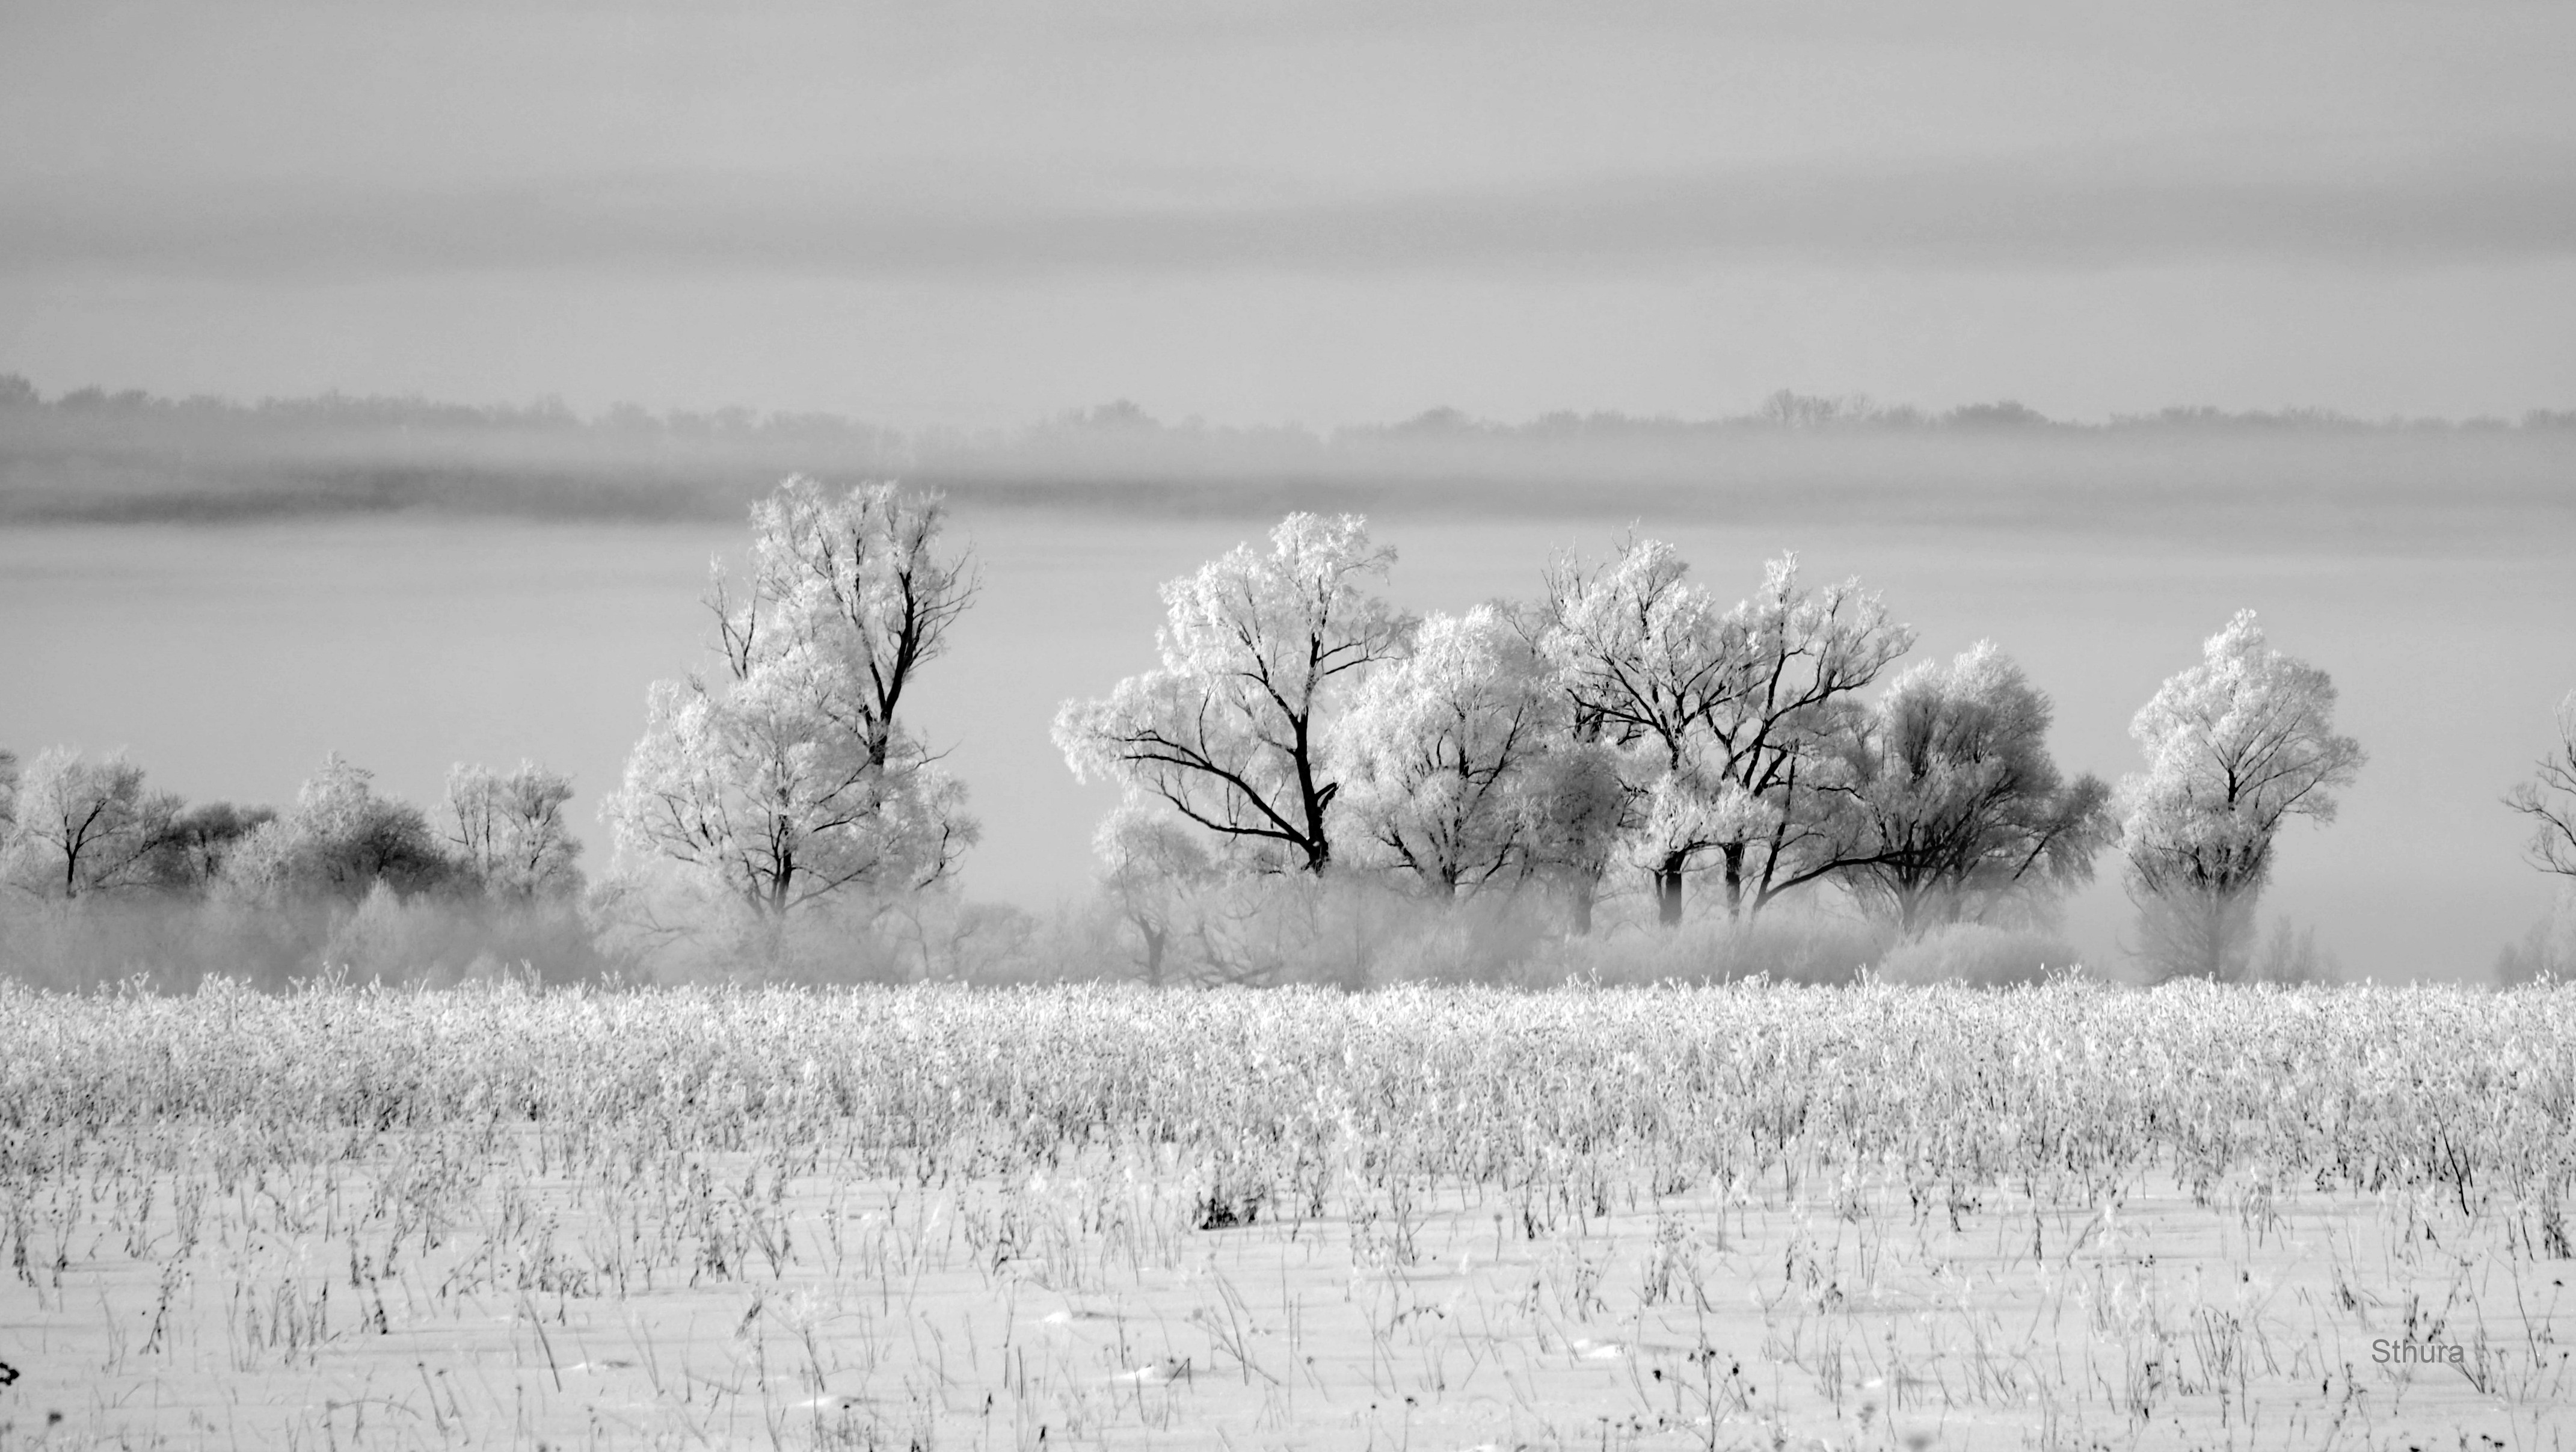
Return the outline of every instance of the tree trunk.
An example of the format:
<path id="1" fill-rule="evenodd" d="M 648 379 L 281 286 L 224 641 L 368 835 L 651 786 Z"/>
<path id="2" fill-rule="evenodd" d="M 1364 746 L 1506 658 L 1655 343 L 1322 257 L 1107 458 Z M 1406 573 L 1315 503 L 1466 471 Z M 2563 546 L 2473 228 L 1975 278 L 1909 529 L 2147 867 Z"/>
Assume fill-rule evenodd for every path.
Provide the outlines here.
<path id="1" fill-rule="evenodd" d="M 1164 962 L 1167 931 L 1149 927 L 1139 924 L 1146 950 L 1146 961 L 1144 967 L 1145 982 L 1150 989 L 1161 989 L 1164 985 Z"/>
<path id="2" fill-rule="evenodd" d="M 1727 912 L 1730 921 L 1741 920 L 1743 905 L 1746 849 L 1742 842 L 1727 843 L 1721 848 Z"/>
<path id="3" fill-rule="evenodd" d="M 1655 874 L 1659 924 L 1666 927 L 1678 927 L 1683 917 L 1683 878 L 1684 856 L 1679 853 L 1669 854 Z"/>
<path id="4" fill-rule="evenodd" d="M 1572 893 L 1572 933 L 1576 936 L 1587 936 L 1592 930 L 1598 879 L 1588 876 L 1578 876 L 1575 880 Z"/>

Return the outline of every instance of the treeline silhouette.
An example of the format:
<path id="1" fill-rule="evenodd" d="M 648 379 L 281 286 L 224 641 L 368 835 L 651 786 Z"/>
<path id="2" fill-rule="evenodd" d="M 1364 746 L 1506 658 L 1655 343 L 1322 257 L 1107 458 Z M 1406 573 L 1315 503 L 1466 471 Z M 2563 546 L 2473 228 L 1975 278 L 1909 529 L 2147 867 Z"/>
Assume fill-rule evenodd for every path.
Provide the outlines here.
<path id="1" fill-rule="evenodd" d="M 1471 505 L 1541 513 L 1650 511 L 1721 503 L 1733 519 L 1796 514 L 1818 490 L 1879 520 L 1947 524 L 2099 515 L 2107 495 L 2203 496 L 2227 508 L 2303 507 L 2320 488 L 2365 505 L 2439 485 L 2445 497 L 2564 508 L 2560 481 L 2576 448 L 2576 408 L 2507 418 L 2366 420 L 2321 409 L 2245 412 L 2186 406 L 2086 423 L 2054 419 L 2010 399 L 1932 411 L 1865 398 L 1777 392 L 1746 413 L 1698 419 L 1570 410 L 1507 423 L 1439 407 L 1397 422 L 1330 429 L 1162 421 L 1130 401 L 1112 402 L 1010 430 L 897 429 L 828 413 L 611 408 L 585 416 L 557 400 L 495 407 L 344 393 L 251 402 L 82 387 L 48 397 L 24 377 L 0 373 L 0 521 L 194 521 L 416 512 L 546 518 L 731 519 L 787 471 L 837 478 L 893 477 L 946 491 L 961 504 L 1046 504 L 1259 516 L 1316 506 L 1398 514 Z"/>
<path id="2" fill-rule="evenodd" d="M 1276 441 L 1300 436 L 1322 445 L 1335 440 L 1465 433 L 1541 438 L 1588 434 L 1672 436 L 1751 430 L 1842 428 L 1919 429 L 2041 428 L 2098 434 L 2152 430 L 2259 430 L 2461 432 L 2576 430 L 2576 410 L 2526 410 L 2517 421 L 2490 415 L 2460 420 L 2427 416 L 2369 419 L 2325 408 L 2232 411 L 2211 406 L 2173 406 L 2091 422 L 2056 419 L 2009 398 L 1934 411 L 1876 400 L 1865 394 L 1815 395 L 1779 389 L 1748 412 L 1698 419 L 1607 411 L 1554 411 L 1518 424 L 1480 419 L 1444 405 L 1394 423 L 1347 426 L 1320 435 L 1295 425 L 1243 428 L 1188 421 L 1168 425 L 1128 400 L 1068 413 L 1020 431 L 927 430 L 916 434 L 821 411 L 764 411 L 743 407 L 655 411 L 624 402 L 586 417 L 553 396 L 523 404 L 469 405 L 403 395 L 326 394 L 245 401 L 205 394 L 171 398 L 140 390 L 82 386 L 48 399 L 23 375 L 0 373 L 0 409 L 83 419 L 179 419 L 255 428 L 300 426 L 578 432 L 595 434 L 733 438 L 847 439 L 884 447 L 970 447 L 1071 431 L 1177 432 Z"/>

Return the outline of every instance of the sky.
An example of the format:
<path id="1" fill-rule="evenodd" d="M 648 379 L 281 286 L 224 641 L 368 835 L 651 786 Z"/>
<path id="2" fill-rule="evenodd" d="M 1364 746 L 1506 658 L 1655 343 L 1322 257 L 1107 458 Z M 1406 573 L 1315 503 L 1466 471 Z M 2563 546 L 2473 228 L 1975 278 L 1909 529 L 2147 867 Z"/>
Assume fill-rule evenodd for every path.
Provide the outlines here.
<path id="1" fill-rule="evenodd" d="M 1777 387 L 1943 407 L 2004 397 L 2075 419 L 2184 404 L 2466 417 L 2576 404 L 2576 6 L 2475 0 L 2102 3 L 1234 3 L 746 5 L 435 0 L 297 5 L 0 3 L 0 365 L 52 392 L 93 383 L 175 394 L 415 393 L 464 401 L 829 410 L 901 426 L 1015 424 L 1122 397 L 1163 418 L 1324 426 L 1402 418 L 1440 404 L 1503 419 L 1571 408 L 1704 416 L 1741 411 Z"/>

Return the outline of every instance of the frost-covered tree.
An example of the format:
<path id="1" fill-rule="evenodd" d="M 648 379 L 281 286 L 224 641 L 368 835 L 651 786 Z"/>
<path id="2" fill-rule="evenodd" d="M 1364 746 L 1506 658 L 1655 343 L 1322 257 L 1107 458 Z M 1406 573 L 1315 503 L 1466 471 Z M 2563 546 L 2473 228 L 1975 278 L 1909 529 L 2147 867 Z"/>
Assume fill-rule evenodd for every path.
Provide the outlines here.
<path id="1" fill-rule="evenodd" d="M 1343 785 L 1340 803 L 1358 859 L 1408 872 L 1430 895 L 1445 898 L 1529 871 L 1536 836 L 1547 824 L 1539 794 L 1552 783 L 1540 765 L 1571 733 L 1566 698 L 1527 632 L 1492 604 L 1460 616 L 1434 615 L 1423 620 L 1408 652 L 1361 683 L 1334 729 L 1333 753 Z"/>
<path id="2" fill-rule="evenodd" d="M 1844 863 L 1832 818 L 1838 805 L 1819 790 L 1839 765 L 1837 745 L 1859 729 L 1858 694 L 1913 643 L 1912 630 L 1891 621 L 1880 598 L 1851 581 L 1812 590 L 1801 585 L 1794 554 L 1768 563 L 1762 589 L 1722 614 L 1669 543 L 1638 539 L 1597 571 L 1563 560 L 1550 573 L 1547 649 L 1573 702 L 1579 736 L 1617 745 L 1628 762 L 1633 851 L 1655 880 L 1661 921 L 1680 922 L 1684 874 L 1712 856 L 1720 869 L 1729 916 L 1755 913 L 1779 895 L 1834 871 Z"/>
<path id="3" fill-rule="evenodd" d="M 964 560 L 937 549 L 945 512 L 936 496 L 901 495 L 892 484 L 861 485 L 836 496 L 808 478 L 792 477 L 754 511 L 748 578 L 737 590 L 718 562 L 710 595 L 726 677 L 658 682 L 650 693 L 647 730 L 629 758 L 624 783 L 602 808 L 623 854 L 636 863 L 670 866 L 770 921 L 845 889 L 920 889 L 944 878 L 979 831 L 964 809 L 964 792 L 902 723 L 900 709 L 921 668 L 944 653 L 949 630 L 971 601 L 976 586 Z"/>
<path id="4" fill-rule="evenodd" d="M 2555 740 L 2549 753 L 2537 763 L 2533 779 L 2516 787 L 2505 800 L 2509 808 L 2531 820 L 2532 837 L 2528 849 L 2531 862 L 2541 870 L 2576 880 L 2576 692 L 2571 692 L 2558 704 L 2555 720 Z"/>
<path id="5" fill-rule="evenodd" d="M 439 826 L 447 850 L 468 877 L 490 895 L 518 901 L 568 897 L 579 893 L 583 881 L 575 861 L 582 847 L 570 828 L 563 809 L 573 793 L 568 777 L 526 760 L 507 775 L 479 765 L 455 764 L 447 776 Z"/>
<path id="6" fill-rule="evenodd" d="M 2131 733 L 2146 757 L 2146 771 L 2123 781 L 2120 796 L 2130 893 L 2141 909 L 2142 953 L 2161 976 L 2240 977 L 2250 948 L 2255 901 L 2270 875 L 2278 830 L 2293 815 L 2330 823 L 2337 809 L 2333 790 L 2352 783 L 2366 757 L 2355 740 L 2332 732 L 2335 687 L 2325 672 L 2270 648 L 2253 612 L 2247 609 L 2205 642 L 2203 662 L 2170 677 L 2132 722 Z"/>
<path id="7" fill-rule="evenodd" d="M 269 902 L 331 900 L 356 903 L 380 885 L 400 896 L 447 887 L 455 869 L 440 848 L 424 812 L 414 804 L 375 794 L 372 773 L 332 753 L 299 789 L 294 805 L 282 816 L 260 825 L 238 840 L 224 861 L 223 876 L 235 891 Z"/>
<path id="8" fill-rule="evenodd" d="M 176 795 L 146 791 L 144 770 L 117 752 L 95 760 L 72 748 L 57 747 L 38 754 L 17 783 L 13 822 L 0 852 L 0 869 L 11 883 L 31 893 L 68 900 L 147 883 L 151 856 L 181 804 Z"/>
<path id="9" fill-rule="evenodd" d="M 1530 765 L 1519 802 L 1526 816 L 1525 858 L 1531 874 L 1561 890 L 1570 908 L 1572 930 L 1579 935 L 1590 932 L 1600 885 L 1618 859 L 1622 840 L 1629 830 L 1632 803 L 1624 780 L 1620 752 L 1601 741 L 1569 736 L 1551 743 Z"/>
<path id="10" fill-rule="evenodd" d="M 20 777 L 20 764 L 17 755 L 6 747 L 0 747 L 0 846 L 5 846 L 14 823 L 17 793 Z"/>
<path id="11" fill-rule="evenodd" d="M 1712 596 L 1687 578 L 1688 566 L 1670 544 L 1652 539 L 1631 541 L 1614 560 L 1592 571 L 1570 556 L 1559 560 L 1548 575 L 1549 624 L 1542 642 L 1573 707 L 1577 739 L 1616 746 L 1624 784 L 1637 802 L 1630 815 L 1655 883 L 1662 921 L 1679 922 L 1683 874 L 1732 831 L 1719 813 L 1743 806 L 1729 797 L 1722 782 L 1700 770 L 1709 723 L 1744 689 L 1743 664 Z"/>
<path id="12" fill-rule="evenodd" d="M 1991 641 L 1983 641 L 1948 663 L 1926 662 L 1900 675 L 1873 706 L 1862 734 L 1846 744 L 1846 778 L 1829 789 L 1844 797 L 1848 832 L 1846 881 L 1863 901 L 1884 906 L 1908 939 L 1937 924 L 1986 920 L 1999 905 L 2090 881 L 2094 856 L 2116 832 L 2107 784 L 2088 774 L 2067 782 L 2045 746 L 2053 705 Z"/>
<path id="13" fill-rule="evenodd" d="M 1054 719 L 1053 739 L 1078 779 L 1107 776 L 1215 835 L 1222 849 L 1244 865 L 1294 867 L 1321 874 L 1335 857 L 1327 817 L 1341 788 L 1325 751 L 1331 726 L 1347 694 L 1368 671 L 1400 653 L 1411 623 L 1365 587 L 1370 578 L 1384 579 L 1394 552 L 1371 546 L 1364 519 L 1298 513 L 1274 527 L 1266 553 L 1243 545 L 1162 590 L 1168 620 L 1158 634 L 1161 668 L 1120 681 L 1107 698 L 1067 701 Z"/>
<path id="14" fill-rule="evenodd" d="M 1139 963 L 1146 984 L 1156 988 L 1165 984 L 1173 950 L 1190 932 L 1204 892 L 1217 879 L 1216 865 L 1206 849 L 1203 831 L 1178 819 L 1160 803 L 1129 801 L 1104 818 L 1094 837 L 1094 850 L 1101 863 L 1101 886 L 1122 920 L 1136 931 L 1142 953 Z"/>
<path id="15" fill-rule="evenodd" d="M 153 886 L 161 891 L 192 895 L 204 892 L 220 881 L 233 851 L 254 831 L 277 818 L 276 810 L 262 806 L 246 807 L 218 800 L 189 807 L 174 816 L 153 854 L 150 871 Z"/>

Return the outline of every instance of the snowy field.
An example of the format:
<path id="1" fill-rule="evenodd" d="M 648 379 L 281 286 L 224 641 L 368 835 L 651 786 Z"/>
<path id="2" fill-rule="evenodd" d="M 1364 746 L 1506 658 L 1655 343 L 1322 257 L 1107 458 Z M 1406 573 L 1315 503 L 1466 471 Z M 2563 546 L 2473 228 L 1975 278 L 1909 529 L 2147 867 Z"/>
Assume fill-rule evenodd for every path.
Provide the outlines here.
<path id="1" fill-rule="evenodd" d="M 18 1379 L 0 1392 L 0 1443 L 12 1446 L 1640 1447 L 2559 1447 L 2576 1387 L 2565 1196 L 2575 1166 L 2576 1008 L 2564 991 L 2166 989 L 2144 994 L 2068 985 L 2000 994 L 1908 989 L 1154 994 L 1124 990 L 533 994 L 518 990 L 64 999 L 0 990 L 0 1188 L 10 1258 L 0 1324 Z"/>

